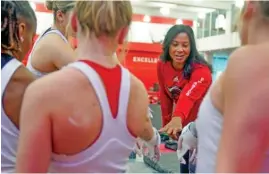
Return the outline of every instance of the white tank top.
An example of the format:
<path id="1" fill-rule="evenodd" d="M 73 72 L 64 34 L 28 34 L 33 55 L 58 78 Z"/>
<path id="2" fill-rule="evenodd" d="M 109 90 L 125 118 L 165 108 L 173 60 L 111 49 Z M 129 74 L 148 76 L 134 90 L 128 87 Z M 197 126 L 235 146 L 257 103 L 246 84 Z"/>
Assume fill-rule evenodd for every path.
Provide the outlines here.
<path id="1" fill-rule="evenodd" d="M 54 29 L 50 29 L 50 28 L 47 30 L 42 34 L 41 34 L 35 42 L 31 52 L 29 55 L 29 56 L 26 67 L 28 68 L 30 72 L 32 72 L 35 76 L 39 78 L 43 76 L 49 74 L 45 72 L 41 72 L 37 70 L 31 65 L 32 53 L 34 51 L 35 47 L 42 38 L 47 35 L 53 33 L 59 35 L 64 41 L 64 42 L 68 43 L 68 41 L 64 35 L 58 30 Z"/>
<path id="2" fill-rule="evenodd" d="M 212 86 L 209 90 L 200 106 L 198 117 L 196 121 L 196 127 L 198 134 L 198 148 L 196 172 L 199 173 L 215 173 L 217 155 L 221 134 L 222 132 L 223 118 L 222 114 L 215 108 L 210 97 L 210 92 L 212 88 Z M 268 149 L 264 163 L 264 164 L 260 171 L 261 173 L 264 172 L 268 173 L 269 171 L 269 149 Z M 246 159 L 241 159 L 244 160 L 248 160 Z"/>
<path id="3" fill-rule="evenodd" d="M 14 173 L 15 171 L 16 158 L 17 148 L 18 143 L 19 131 L 13 123 L 12 123 L 7 115 L 4 110 L 3 105 L 1 105 L 1 172 L 6 173 Z M 2 68 L 1 73 L 1 97 L 3 102 L 3 96 L 6 88 L 10 80 L 14 73 L 22 64 L 18 60 L 14 59 L 12 59 Z"/>
<path id="4" fill-rule="evenodd" d="M 116 119 L 113 119 L 109 104 L 105 89 L 99 75 L 97 73 L 93 68 L 86 64 L 82 62 L 75 62 L 67 66 L 72 67 L 81 71 L 89 80 L 92 85 L 99 100 L 103 115 L 103 127 L 99 137 L 94 144 L 85 150 L 75 155 L 70 156 L 53 154 L 49 172 L 64 173 L 122 173 L 126 171 L 127 167 L 127 163 L 131 152 L 135 146 L 135 138 L 130 133 L 127 127 L 127 121 L 126 117 L 130 91 L 130 73 L 125 68 L 121 67 L 122 74 L 121 77 L 121 83 L 119 100 L 118 113 Z"/>

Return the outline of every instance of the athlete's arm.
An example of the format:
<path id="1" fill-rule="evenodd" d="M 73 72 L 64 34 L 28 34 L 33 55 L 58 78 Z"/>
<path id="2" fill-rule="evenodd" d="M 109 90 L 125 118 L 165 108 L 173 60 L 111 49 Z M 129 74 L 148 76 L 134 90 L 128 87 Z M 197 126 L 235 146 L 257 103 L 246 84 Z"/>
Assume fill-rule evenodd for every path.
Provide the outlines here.
<path id="1" fill-rule="evenodd" d="M 134 79 L 135 83 L 134 85 L 131 85 L 131 91 L 130 95 L 131 99 L 129 105 L 133 110 L 128 109 L 128 113 L 132 115 L 127 115 L 134 118 L 136 115 L 136 119 L 133 119 L 131 123 L 133 125 L 131 130 L 135 132 L 132 132 L 139 137 L 138 142 L 142 139 L 143 144 L 138 143 L 141 145 L 143 154 L 149 157 L 154 160 L 158 161 L 160 158 L 160 152 L 158 147 L 161 142 L 161 139 L 158 130 L 154 128 L 151 122 L 150 117 L 151 114 L 148 107 L 149 103 L 148 98 L 148 94 L 145 88 L 143 83 L 137 79 Z M 147 152 L 145 151 L 144 147 L 147 147 Z M 126 125 L 129 127 L 130 129 L 130 125 Z M 133 106 L 137 106 L 138 107 L 133 107 Z"/>
<path id="2" fill-rule="evenodd" d="M 29 85 L 29 86 L 26 90 L 22 105 L 20 123 L 20 134 L 18 148 L 16 164 L 16 173 L 47 173 L 50 162 L 52 149 L 51 134 L 50 106 L 49 99 L 48 100 L 49 95 L 41 91 L 41 85 L 45 85 L 38 82 L 40 81 L 38 80 Z"/>
<path id="3" fill-rule="evenodd" d="M 63 38 L 57 37 L 57 40 L 60 40 L 57 43 L 57 47 L 53 49 L 56 51 L 56 54 L 54 54 L 59 56 L 53 56 L 53 57 L 52 61 L 55 66 L 59 69 L 60 69 L 65 66 L 72 62 L 74 62 L 76 58 L 76 56 L 75 52 L 72 48 L 70 44 L 65 43 L 62 39 Z"/>
<path id="4" fill-rule="evenodd" d="M 128 128 L 131 129 L 134 134 L 140 138 L 146 141 L 147 141 L 151 140 L 154 134 L 153 126 L 152 125 L 149 114 L 148 109 L 149 103 L 148 99 L 148 95 L 143 83 L 135 77 L 133 75 L 131 78 L 131 88 L 128 107 L 128 112 L 127 123 Z M 133 121 L 128 121 L 129 117 Z"/>
<path id="5" fill-rule="evenodd" d="M 181 93 L 177 102 L 175 110 L 173 114 L 174 117 L 180 117 L 182 122 L 183 123 L 189 115 L 196 101 L 199 100 L 204 96 L 211 84 L 212 80 L 211 73 L 208 67 L 202 67 L 195 70 L 194 70 L 191 76 L 190 80 L 188 84 L 186 84 Z"/>
<path id="6" fill-rule="evenodd" d="M 162 122 L 163 128 L 171 119 L 173 108 L 173 103 L 172 99 L 168 96 L 165 90 L 164 80 L 163 78 L 164 76 L 162 70 L 162 63 L 160 60 L 157 64 L 157 73 L 158 79 L 160 90 L 160 101 L 162 116 Z"/>
<path id="7" fill-rule="evenodd" d="M 76 53 L 75 52 L 72 48 L 70 44 L 65 42 L 61 37 L 56 34 L 51 33 L 42 39 L 39 43 L 40 44 L 34 51 L 33 57 L 37 56 L 37 59 L 42 60 L 40 59 L 47 60 L 43 62 L 48 62 L 53 64 L 57 69 L 60 69 L 70 63 L 75 61 L 76 57 Z M 34 59 L 36 58 L 31 58 Z"/>
<path id="8" fill-rule="evenodd" d="M 260 62 L 267 62 L 267 57 L 260 59 L 259 54 L 260 50 L 249 50 L 249 48 L 241 48 L 232 54 L 226 70 L 224 73 L 224 82 L 223 86 L 224 94 L 224 115 L 223 130 L 221 138 L 217 160 L 216 172 L 225 173 L 259 173 L 261 168 L 262 163 L 269 146 L 269 111 L 268 107 L 269 99 L 269 79 L 268 70 L 268 63 L 264 65 Z"/>

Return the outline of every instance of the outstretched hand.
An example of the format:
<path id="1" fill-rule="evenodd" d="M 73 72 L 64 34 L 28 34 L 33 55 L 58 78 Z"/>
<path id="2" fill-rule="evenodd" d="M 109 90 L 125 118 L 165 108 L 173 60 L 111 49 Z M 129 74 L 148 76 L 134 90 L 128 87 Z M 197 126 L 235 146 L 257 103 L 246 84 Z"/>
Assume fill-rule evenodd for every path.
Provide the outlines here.
<path id="1" fill-rule="evenodd" d="M 178 139 L 178 133 L 182 130 L 182 126 L 181 119 L 180 117 L 173 117 L 171 121 L 169 123 L 159 130 L 160 133 L 166 133 L 174 139 Z"/>

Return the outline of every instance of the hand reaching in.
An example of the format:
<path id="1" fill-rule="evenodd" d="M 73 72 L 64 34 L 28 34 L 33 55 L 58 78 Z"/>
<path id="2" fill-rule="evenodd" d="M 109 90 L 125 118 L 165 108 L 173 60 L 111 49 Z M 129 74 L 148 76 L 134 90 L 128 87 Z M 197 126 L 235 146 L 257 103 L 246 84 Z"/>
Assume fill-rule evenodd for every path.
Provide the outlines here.
<path id="1" fill-rule="evenodd" d="M 178 146 L 177 155 L 179 160 L 182 160 L 182 158 L 186 153 L 189 150 L 193 150 L 197 148 L 197 137 L 195 128 L 195 124 L 196 123 L 192 122 L 190 123 L 184 127 L 178 140 Z"/>
<path id="2" fill-rule="evenodd" d="M 159 146 L 161 142 L 161 140 L 160 136 L 158 132 L 154 127 L 154 134 L 155 134 L 153 139 L 149 141 L 145 141 L 139 138 L 137 138 L 137 140 L 135 150 L 138 155 L 141 156 L 143 155 L 148 157 L 152 160 L 155 161 L 159 161 L 160 159 L 160 153 Z"/>

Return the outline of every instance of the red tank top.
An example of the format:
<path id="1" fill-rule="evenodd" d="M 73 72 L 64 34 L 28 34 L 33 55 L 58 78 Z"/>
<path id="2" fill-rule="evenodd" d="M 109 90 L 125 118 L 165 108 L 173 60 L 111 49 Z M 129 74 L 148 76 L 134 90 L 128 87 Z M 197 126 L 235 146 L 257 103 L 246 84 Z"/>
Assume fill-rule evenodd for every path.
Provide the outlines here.
<path id="1" fill-rule="evenodd" d="M 121 68 L 118 64 L 116 67 L 112 68 L 107 68 L 100 65 L 91 61 L 87 60 L 80 60 L 90 66 L 97 72 L 101 79 L 104 85 L 106 92 L 109 104 L 113 117 L 114 118 L 116 118 L 118 111 L 119 98 L 121 82 L 121 77 L 122 71 L 121 73 Z"/>

